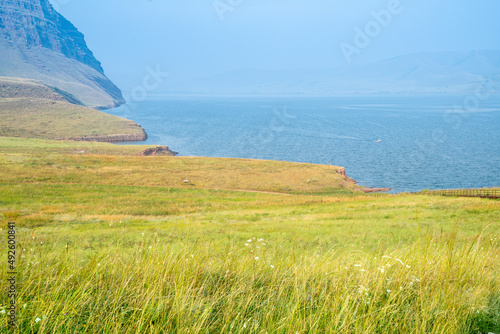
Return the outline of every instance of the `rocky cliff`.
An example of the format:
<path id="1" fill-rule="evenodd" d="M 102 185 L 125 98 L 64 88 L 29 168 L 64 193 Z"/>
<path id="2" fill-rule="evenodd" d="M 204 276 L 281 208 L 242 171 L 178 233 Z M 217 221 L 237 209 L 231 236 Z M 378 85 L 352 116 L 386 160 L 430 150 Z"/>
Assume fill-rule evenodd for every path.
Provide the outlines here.
<path id="1" fill-rule="evenodd" d="M 0 5 L 0 76 L 20 77 L 39 80 L 69 93 L 86 105 L 96 108 L 109 108 L 125 103 L 120 91 L 105 75 L 100 63 L 94 56 L 87 46 L 83 36 L 74 25 L 53 9 L 49 0 L 1 0 Z"/>
<path id="2" fill-rule="evenodd" d="M 175 156 L 179 153 L 173 151 L 167 146 L 161 146 L 153 148 L 149 148 L 135 155 L 140 156 Z"/>

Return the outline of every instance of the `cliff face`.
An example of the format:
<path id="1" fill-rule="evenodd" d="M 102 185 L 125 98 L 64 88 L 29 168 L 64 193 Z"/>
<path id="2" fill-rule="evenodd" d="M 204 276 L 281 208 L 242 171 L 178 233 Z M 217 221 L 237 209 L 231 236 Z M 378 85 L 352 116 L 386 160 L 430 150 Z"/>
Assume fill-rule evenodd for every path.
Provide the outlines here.
<path id="1" fill-rule="evenodd" d="M 105 75 L 100 63 L 94 56 L 87 46 L 83 35 L 67 20 L 54 9 L 48 0 L 1 0 L 0 5 L 0 75 L 4 76 L 30 78 L 39 80 L 72 94 L 87 106 L 105 108 L 113 107 L 125 103 L 121 92 Z"/>
<path id="2" fill-rule="evenodd" d="M 149 148 L 135 155 L 140 156 L 175 156 L 179 153 L 173 151 L 167 146 L 161 146 L 153 148 Z"/>

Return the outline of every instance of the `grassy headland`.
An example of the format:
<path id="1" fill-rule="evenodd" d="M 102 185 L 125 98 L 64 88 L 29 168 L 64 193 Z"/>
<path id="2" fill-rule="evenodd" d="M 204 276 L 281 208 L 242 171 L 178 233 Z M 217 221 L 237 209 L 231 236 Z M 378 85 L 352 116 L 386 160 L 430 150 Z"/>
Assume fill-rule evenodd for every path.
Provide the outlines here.
<path id="1" fill-rule="evenodd" d="M 34 80 L 0 77 L 0 136 L 34 138 L 111 141 L 144 140 L 146 136 L 144 131 L 137 123 L 96 110 L 75 104 L 79 102 L 74 97 L 59 90 L 54 89 Z"/>
<path id="2" fill-rule="evenodd" d="M 97 143 L 59 142 L 2 138 L 0 142 L 0 208 L 5 223 L 0 233 L 6 233 L 6 221 L 16 221 L 19 256 L 18 273 L 19 333 L 430 333 L 486 333 L 500 331 L 500 205 L 498 201 L 478 198 L 458 198 L 405 194 L 363 194 L 359 187 L 339 174 L 337 167 L 256 160 L 133 156 L 140 148 Z M 6 294 L 1 294 L 0 304 L 6 310 Z M 1 243 L 0 254 L 6 254 L 6 243 Z M 2 279 L 1 290 L 6 291 L 6 282 Z M 7 266 L 0 266 L 4 278 Z M 7 330 L 3 321 L 0 331 Z"/>

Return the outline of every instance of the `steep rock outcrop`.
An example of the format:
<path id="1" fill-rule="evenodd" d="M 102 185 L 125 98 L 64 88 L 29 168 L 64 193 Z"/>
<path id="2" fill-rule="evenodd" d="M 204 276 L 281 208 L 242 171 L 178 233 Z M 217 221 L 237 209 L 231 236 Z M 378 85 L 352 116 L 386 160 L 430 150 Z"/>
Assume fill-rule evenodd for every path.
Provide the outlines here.
<path id="1" fill-rule="evenodd" d="M 348 178 L 346 174 L 345 168 L 344 167 L 340 167 L 339 169 L 338 167 L 337 173 L 338 173 L 343 176 L 343 177 Z"/>
<path id="2" fill-rule="evenodd" d="M 175 156 L 179 153 L 171 150 L 170 150 L 168 146 L 160 146 L 153 148 L 149 148 L 137 154 L 137 156 Z"/>
<path id="3" fill-rule="evenodd" d="M 121 91 L 105 75 L 100 62 L 96 59 L 87 46 L 83 36 L 74 25 L 57 12 L 53 8 L 48 0 L 1 0 L 0 5 L 0 76 L 20 77 L 39 80 L 71 94 L 88 106 L 96 108 L 109 108 L 125 103 Z"/>

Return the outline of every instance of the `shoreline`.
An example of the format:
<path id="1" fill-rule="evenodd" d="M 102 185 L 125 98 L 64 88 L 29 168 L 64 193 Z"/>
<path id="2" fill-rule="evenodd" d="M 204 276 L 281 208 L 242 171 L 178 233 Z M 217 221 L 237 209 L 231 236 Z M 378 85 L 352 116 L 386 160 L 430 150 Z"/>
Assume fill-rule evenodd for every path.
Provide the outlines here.
<path id="1" fill-rule="evenodd" d="M 394 189 L 388 188 L 375 188 L 365 187 L 361 189 L 362 192 L 367 193 L 384 192 L 392 191 Z"/>
<path id="2" fill-rule="evenodd" d="M 353 182 L 360 187 L 362 188 L 359 190 L 365 193 L 385 192 L 387 192 L 392 190 L 394 189 L 388 188 L 377 188 L 365 187 L 358 184 L 357 181 L 347 176 L 346 172 L 345 167 L 340 167 L 337 171 L 338 174 L 342 175 L 345 179 L 350 181 Z"/>
<path id="3" fill-rule="evenodd" d="M 53 140 L 67 140 L 74 141 L 97 142 L 119 143 L 132 142 L 139 142 L 148 140 L 148 134 L 143 127 L 136 123 L 138 127 L 142 130 L 142 133 L 134 134 L 121 134 L 99 135 L 92 136 L 70 137 L 59 137 Z"/>

